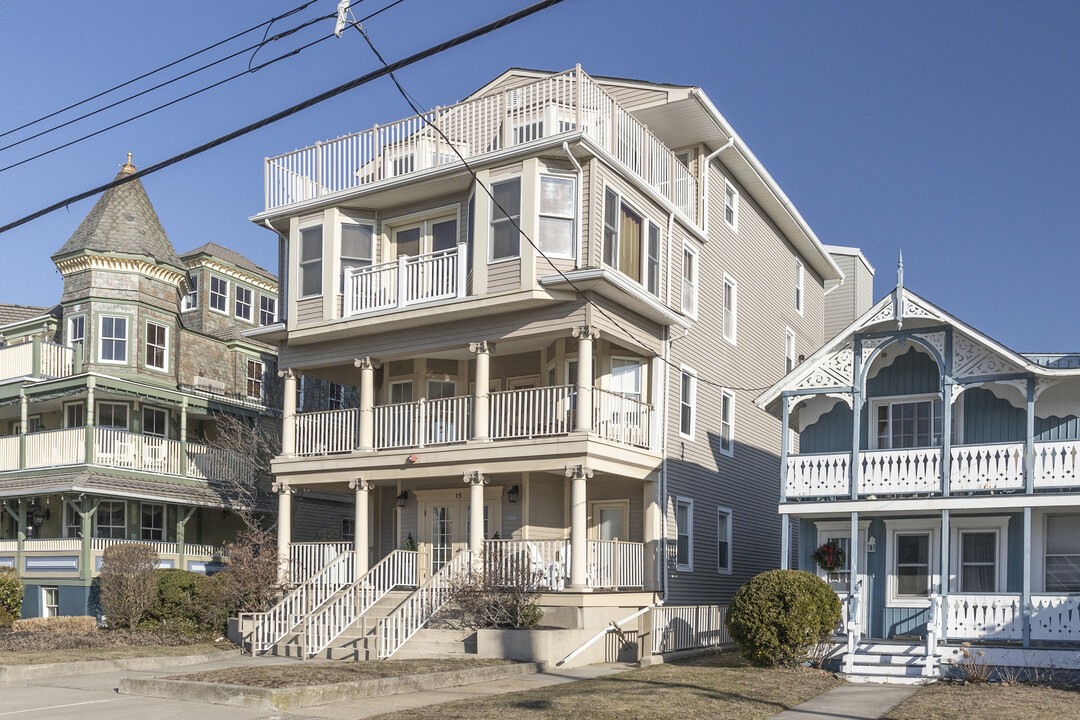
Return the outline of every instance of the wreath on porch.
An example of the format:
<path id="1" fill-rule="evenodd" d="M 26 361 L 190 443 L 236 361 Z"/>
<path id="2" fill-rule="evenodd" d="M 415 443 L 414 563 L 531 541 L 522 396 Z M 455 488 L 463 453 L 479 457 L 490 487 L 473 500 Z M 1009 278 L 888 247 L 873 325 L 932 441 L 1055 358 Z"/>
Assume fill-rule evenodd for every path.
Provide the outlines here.
<path id="1" fill-rule="evenodd" d="M 831 538 L 812 553 L 812 557 L 819 567 L 828 572 L 833 572 L 843 567 L 845 560 L 845 555 L 837 540 Z"/>

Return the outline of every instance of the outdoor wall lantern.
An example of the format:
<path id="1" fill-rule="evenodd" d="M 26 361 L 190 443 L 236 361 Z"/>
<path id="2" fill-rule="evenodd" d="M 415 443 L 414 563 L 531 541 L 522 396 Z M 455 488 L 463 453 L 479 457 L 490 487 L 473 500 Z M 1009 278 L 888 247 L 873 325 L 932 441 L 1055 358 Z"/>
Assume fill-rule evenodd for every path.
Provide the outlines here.
<path id="1" fill-rule="evenodd" d="M 520 495 L 520 489 L 518 485 L 513 485 L 509 490 L 507 494 L 508 501 L 511 503 L 517 503 L 519 499 Z"/>
<path id="2" fill-rule="evenodd" d="M 397 503 L 398 508 L 404 508 L 407 502 L 408 498 L 408 491 L 404 490 L 396 497 Z"/>
<path id="3" fill-rule="evenodd" d="M 876 537 L 870 536 L 867 540 L 866 545 L 866 549 L 867 553 L 872 553 L 876 552 Z"/>

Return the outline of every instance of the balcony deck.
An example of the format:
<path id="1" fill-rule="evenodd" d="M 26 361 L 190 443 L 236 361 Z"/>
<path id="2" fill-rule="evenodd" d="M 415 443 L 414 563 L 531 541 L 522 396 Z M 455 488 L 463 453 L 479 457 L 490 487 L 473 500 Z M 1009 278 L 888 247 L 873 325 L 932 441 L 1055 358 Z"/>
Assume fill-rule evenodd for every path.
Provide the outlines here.
<path id="1" fill-rule="evenodd" d="M 580 69 L 574 69 L 530 84 L 470 100 L 329 141 L 265 160 L 265 209 L 269 211 L 329 195 L 374 186 L 407 176 L 417 176 L 448 166 L 461 165 L 461 157 L 472 160 L 563 134 L 582 133 L 670 202 L 690 223 L 697 223 L 697 180 L 662 142 Z"/>
<path id="2" fill-rule="evenodd" d="M 18 378 L 57 378 L 70 376 L 76 372 L 78 363 L 75 356 L 75 351 L 72 347 L 56 344 L 36 337 L 31 340 L 0 346 L 0 382 Z"/>
<path id="3" fill-rule="evenodd" d="M 872 450 L 859 452 L 858 495 L 884 497 L 925 495 L 938 496 L 943 495 L 942 466 L 942 451 L 939 447 L 897 450 Z M 949 453 L 949 493 L 985 493 L 1024 492 L 1027 488 L 1024 467 L 1025 446 L 1023 442 L 994 444 L 953 446 Z M 785 497 L 789 499 L 851 497 L 851 453 L 793 454 L 787 458 Z M 1034 443 L 1034 470 L 1031 485 L 1034 492 L 1069 490 L 1080 491 L 1080 440 Z"/>

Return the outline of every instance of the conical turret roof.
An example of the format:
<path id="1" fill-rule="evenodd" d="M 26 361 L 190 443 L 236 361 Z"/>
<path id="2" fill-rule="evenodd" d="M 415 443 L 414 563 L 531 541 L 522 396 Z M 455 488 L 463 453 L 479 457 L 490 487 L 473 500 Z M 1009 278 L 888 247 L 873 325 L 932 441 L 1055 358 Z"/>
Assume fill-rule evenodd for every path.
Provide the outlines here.
<path id="1" fill-rule="evenodd" d="M 141 182 L 136 179 L 105 191 L 101 197 L 68 240 L 51 258 L 55 260 L 84 251 L 146 256 L 156 263 L 183 271 L 184 266 L 167 236 Z M 137 172 L 129 152 L 127 162 L 114 179 L 119 179 Z"/>

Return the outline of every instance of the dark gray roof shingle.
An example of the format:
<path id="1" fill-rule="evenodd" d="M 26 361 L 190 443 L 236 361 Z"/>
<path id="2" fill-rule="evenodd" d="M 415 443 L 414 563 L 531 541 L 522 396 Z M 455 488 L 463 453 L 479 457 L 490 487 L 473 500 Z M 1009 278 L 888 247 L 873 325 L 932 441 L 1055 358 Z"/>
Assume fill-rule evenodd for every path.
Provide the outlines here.
<path id="1" fill-rule="evenodd" d="M 215 243 L 209 242 L 197 248 L 184 252 L 179 256 L 186 261 L 200 254 L 206 254 L 224 261 L 236 267 L 270 280 L 276 284 L 277 280 L 276 275 L 258 265 L 240 253 Z"/>
<path id="2" fill-rule="evenodd" d="M 42 316 L 50 313 L 54 308 L 12 304 L 0 303 L 0 326 L 4 326 Z"/>

